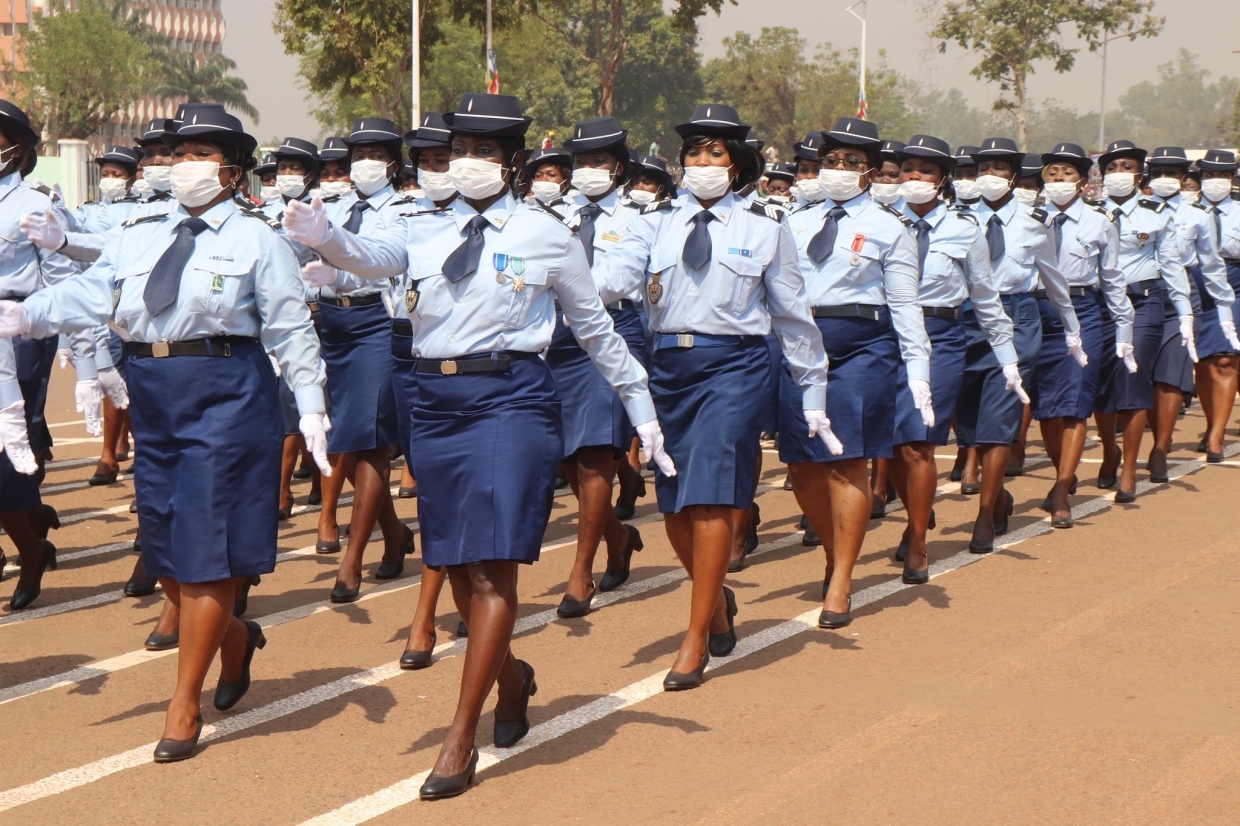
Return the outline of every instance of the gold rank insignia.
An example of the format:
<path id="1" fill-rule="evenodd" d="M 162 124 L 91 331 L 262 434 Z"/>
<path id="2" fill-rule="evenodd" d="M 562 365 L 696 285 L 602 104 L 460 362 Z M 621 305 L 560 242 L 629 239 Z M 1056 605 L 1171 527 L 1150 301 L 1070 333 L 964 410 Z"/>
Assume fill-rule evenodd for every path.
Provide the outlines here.
<path id="1" fill-rule="evenodd" d="M 621 240 L 621 236 L 613 231 L 607 231 L 602 234 L 601 239 L 602 241 L 613 242 L 617 242 Z"/>
<path id="2" fill-rule="evenodd" d="M 647 290 L 647 295 L 648 299 L 651 304 L 657 304 L 663 295 L 663 286 L 660 284 L 662 273 L 652 274 L 650 283 Z"/>
<path id="3" fill-rule="evenodd" d="M 420 298 L 420 293 L 415 286 L 410 286 L 405 295 L 404 302 L 406 313 L 410 314 L 413 313 L 417 306 Z"/>

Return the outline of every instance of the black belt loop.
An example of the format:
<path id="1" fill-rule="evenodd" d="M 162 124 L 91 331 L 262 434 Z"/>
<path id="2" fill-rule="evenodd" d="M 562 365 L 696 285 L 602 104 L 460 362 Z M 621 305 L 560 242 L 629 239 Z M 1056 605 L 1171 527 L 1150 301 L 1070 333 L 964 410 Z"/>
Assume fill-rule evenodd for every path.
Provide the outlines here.
<path id="1" fill-rule="evenodd" d="M 880 305 L 854 304 L 840 305 L 816 306 L 812 307 L 813 318 L 844 317 L 853 317 L 876 321 L 880 320 L 884 306 Z"/>

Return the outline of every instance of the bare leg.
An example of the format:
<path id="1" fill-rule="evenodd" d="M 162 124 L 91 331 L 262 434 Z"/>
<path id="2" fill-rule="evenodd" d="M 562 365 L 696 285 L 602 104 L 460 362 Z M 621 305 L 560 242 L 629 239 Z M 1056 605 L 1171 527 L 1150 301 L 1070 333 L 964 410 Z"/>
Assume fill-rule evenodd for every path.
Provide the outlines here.
<path id="1" fill-rule="evenodd" d="M 689 673 L 696 670 L 706 652 L 709 633 L 726 633 L 728 625 L 722 589 L 732 544 L 732 528 L 735 509 L 724 506 L 695 505 L 680 513 L 666 515 L 667 532 L 675 550 L 692 582 L 689 626 L 671 671 Z"/>
<path id="2" fill-rule="evenodd" d="M 123 419 L 122 412 L 113 406 L 105 394 L 103 401 L 103 445 L 100 458 L 95 471 L 96 475 L 110 473 L 117 469 L 116 449 L 123 426 Z"/>
<path id="3" fill-rule="evenodd" d="M 981 466 L 979 449 L 974 447 L 966 448 L 966 456 L 962 478 L 962 484 L 978 484 Z"/>
<path id="4" fill-rule="evenodd" d="M 1031 405 L 1025 404 L 1023 409 L 1021 425 L 1017 438 L 1012 444 L 1008 460 L 1008 468 L 1015 470 L 1023 467 L 1025 461 L 1028 433 L 1032 420 Z"/>
<path id="5" fill-rule="evenodd" d="M 1155 397 L 1154 408 L 1150 411 L 1153 418 L 1154 444 L 1149 460 L 1149 470 L 1153 475 L 1165 474 L 1167 470 L 1167 456 L 1170 450 L 1180 410 L 1183 404 L 1183 394 L 1179 388 L 1160 383 L 1155 383 Z"/>
<path id="6" fill-rule="evenodd" d="M 832 572 L 823 610 L 835 613 L 844 613 L 848 610 L 852 572 L 861 548 L 869 521 L 869 513 L 872 497 L 866 459 L 858 458 L 824 463 L 802 463 L 789 466 L 796 498 L 828 550 L 828 570 Z"/>
<path id="7" fill-rule="evenodd" d="M 934 455 L 934 445 L 922 442 L 898 446 L 891 464 L 893 480 L 899 477 L 895 484 L 908 513 L 908 527 L 905 533 L 908 549 L 905 564 L 909 570 L 919 571 L 926 570 L 928 563 L 926 552 L 926 535 L 936 490 L 937 472 Z"/>
<path id="8" fill-rule="evenodd" d="M 1094 418 L 1098 435 L 1103 447 L 1103 460 L 1099 469 L 1099 476 L 1117 476 L 1120 457 L 1116 434 L 1118 415 L 1095 411 Z"/>
<path id="9" fill-rule="evenodd" d="M 978 506 L 978 515 L 973 529 L 972 540 L 981 543 L 994 541 L 995 507 L 1000 495 L 1004 490 L 1004 471 L 1008 464 L 1010 445 L 987 444 L 978 447 L 982 463 L 982 480 Z"/>
<path id="10" fill-rule="evenodd" d="M 291 511 L 293 499 L 291 489 L 292 476 L 301 448 L 302 437 L 295 435 L 286 435 L 283 444 L 281 463 L 281 472 L 279 506 L 280 511 Z"/>
<path id="11" fill-rule="evenodd" d="M 332 470 L 332 475 L 321 479 L 322 507 L 318 522 L 318 540 L 330 542 L 338 540 L 338 532 L 337 511 L 339 499 L 348 474 L 352 458 L 350 453 L 328 454 L 328 460 Z"/>
<path id="12" fill-rule="evenodd" d="M 357 587 L 361 579 L 364 552 L 377 521 L 384 498 L 391 507 L 390 489 L 390 454 L 387 446 L 355 453 L 354 498 L 347 548 L 341 560 L 337 581 L 349 588 Z"/>
<path id="13" fill-rule="evenodd" d="M 746 553 L 745 546 L 753 528 L 752 524 L 754 511 L 752 507 L 748 509 L 733 509 L 733 540 L 730 555 L 730 562 L 741 558 Z M 756 499 L 757 489 L 761 479 L 763 463 L 763 454 L 760 449 L 757 453 L 753 489 L 753 498 Z"/>
<path id="14" fill-rule="evenodd" d="M 1213 453 L 1221 453 L 1223 448 L 1225 427 L 1231 416 L 1237 391 L 1237 358 L 1224 355 L 1209 359 L 1208 370 L 1210 374 L 1210 414 L 1207 419 L 1208 427 L 1206 438 L 1208 450 Z M 1201 390 L 1203 401 L 1207 391 Z"/>
<path id="15" fill-rule="evenodd" d="M 422 579 L 417 603 L 411 624 L 409 639 L 406 648 L 408 650 L 424 651 L 431 648 L 435 637 L 434 622 L 438 600 L 447 576 L 446 567 L 436 571 L 424 565 L 422 569 Z"/>
<path id="16" fill-rule="evenodd" d="M 1072 417 L 1060 418 L 1060 435 L 1059 460 L 1057 464 L 1057 479 L 1051 493 L 1052 513 L 1056 517 L 1071 516 L 1071 510 L 1068 498 L 1070 487 L 1077 470 L 1083 450 L 1085 438 L 1085 419 Z"/>
<path id="17" fill-rule="evenodd" d="M 628 540 L 628 530 L 616 517 L 612 503 L 613 480 L 619 463 L 612 448 L 584 448 L 563 462 L 567 478 L 579 503 L 578 532 L 576 554 L 566 589 L 566 596 L 577 601 L 585 600 L 590 593 L 593 583 L 593 567 L 600 540 L 606 538 L 608 546 L 608 559 L 619 564 Z"/>
<path id="18" fill-rule="evenodd" d="M 1123 428 L 1123 445 L 1124 455 L 1117 489 L 1125 491 L 1135 491 L 1136 483 L 1137 458 L 1140 453 L 1141 445 L 1147 421 L 1147 411 L 1143 410 L 1120 411 L 1119 418 L 1119 423 Z"/>

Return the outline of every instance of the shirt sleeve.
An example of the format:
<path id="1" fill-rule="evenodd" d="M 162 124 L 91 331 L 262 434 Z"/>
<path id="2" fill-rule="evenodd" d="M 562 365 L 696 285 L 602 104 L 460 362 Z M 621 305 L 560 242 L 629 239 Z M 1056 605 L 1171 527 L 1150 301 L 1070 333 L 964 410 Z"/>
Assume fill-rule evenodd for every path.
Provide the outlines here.
<path id="1" fill-rule="evenodd" d="M 0 343 L 0 409 L 7 408 L 24 400 L 22 392 L 17 378 L 15 354 L 11 338 L 1 338 Z"/>
<path id="2" fill-rule="evenodd" d="M 629 229 L 615 246 L 600 262 L 596 262 L 596 272 L 605 292 L 623 297 L 643 288 L 652 244 L 656 233 L 654 220 L 647 216 L 639 215 L 630 222 Z"/>
<path id="3" fill-rule="evenodd" d="M 1013 343 L 1014 325 L 1004 310 L 999 292 L 994 285 L 990 262 L 989 249 L 984 234 L 979 230 L 970 247 L 966 261 L 966 281 L 975 315 L 984 334 L 1001 366 L 1018 363 L 1019 359 Z"/>
<path id="4" fill-rule="evenodd" d="M 288 244 L 274 236 L 259 260 L 255 275 L 255 303 L 260 319 L 260 339 L 265 350 L 274 354 L 288 385 L 293 391 L 300 415 L 326 412 L 324 388 L 326 382 L 325 367 L 320 354 L 319 340 L 314 332 L 295 256 Z"/>
<path id="5" fill-rule="evenodd" d="M 39 291 L 26 300 L 23 306 L 30 322 L 30 328 L 24 336 L 30 339 L 41 339 L 62 333 L 72 333 L 83 330 L 91 330 L 108 322 L 113 314 L 112 296 L 115 286 L 116 269 L 114 261 L 119 248 L 114 244 L 89 268 L 75 277 Z"/>
<path id="6" fill-rule="evenodd" d="M 1131 301 L 1128 297 L 1126 279 L 1118 263 L 1119 239 L 1118 230 L 1112 222 L 1105 221 L 1103 243 L 1099 257 L 1099 269 L 1102 292 L 1112 318 L 1116 324 L 1116 343 L 1131 343 L 1133 338 L 1133 328 L 1135 316 Z"/>
<path id="7" fill-rule="evenodd" d="M 1178 316 L 1189 316 L 1193 315 L 1188 278 L 1180 251 L 1178 232 L 1171 216 L 1163 216 L 1165 224 L 1157 234 L 1155 253 L 1155 261 L 1167 289 L 1168 296 L 1175 307 Z"/>
<path id="8" fill-rule="evenodd" d="M 763 275 L 767 307 L 771 317 L 772 328 L 777 337 L 794 379 L 803 390 L 803 410 L 824 410 L 826 406 L 827 358 L 820 332 L 812 317 L 794 238 L 788 226 L 780 222 L 776 254 Z"/>
<path id="9" fill-rule="evenodd" d="M 1235 302 L 1235 294 L 1228 281 L 1226 266 L 1219 253 L 1213 230 L 1203 222 L 1199 222 L 1199 228 L 1196 234 L 1195 247 L 1206 289 L 1217 305 L 1216 309 L 1221 322 L 1234 323 L 1231 307 Z"/>
<path id="10" fill-rule="evenodd" d="M 883 263 L 885 295 L 899 342 L 903 361 L 906 365 L 909 380 L 929 381 L 930 342 L 925 331 L 924 316 L 918 299 L 920 282 L 917 247 L 912 235 L 901 228 Z"/>
<path id="11" fill-rule="evenodd" d="M 1057 263 L 1057 254 L 1053 238 L 1050 233 L 1046 233 L 1036 255 L 1035 263 L 1041 279 L 1042 286 L 1046 290 L 1048 298 L 1056 309 L 1067 333 L 1078 334 L 1080 327 L 1070 295 L 1067 279 L 1059 269 Z"/>
<path id="12" fill-rule="evenodd" d="M 388 222 L 371 234 L 359 235 L 330 226 L 327 239 L 314 249 L 330 264 L 360 279 L 375 280 L 401 277 L 408 268 L 408 257 L 406 245 L 408 225 L 404 219 L 396 219 Z"/>

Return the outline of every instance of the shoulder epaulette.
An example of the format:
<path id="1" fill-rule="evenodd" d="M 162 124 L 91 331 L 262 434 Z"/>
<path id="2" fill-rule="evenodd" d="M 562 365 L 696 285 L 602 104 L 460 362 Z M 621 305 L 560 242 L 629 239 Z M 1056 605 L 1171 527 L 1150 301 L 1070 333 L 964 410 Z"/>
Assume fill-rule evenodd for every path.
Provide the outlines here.
<path id="1" fill-rule="evenodd" d="M 331 195 L 327 196 L 320 196 L 321 203 L 332 203 L 337 201 L 343 196 L 339 195 Z"/>
<path id="2" fill-rule="evenodd" d="M 123 197 L 112 203 L 135 203 L 140 202 L 140 198 L 132 193 L 130 193 Z"/>
<path id="3" fill-rule="evenodd" d="M 749 211 L 755 214 L 764 216 L 777 222 L 782 222 L 787 213 L 783 208 L 772 203 L 760 200 L 756 200 L 749 206 Z"/>
<path id="4" fill-rule="evenodd" d="M 642 215 L 652 214 L 660 211 L 669 210 L 673 207 L 671 199 L 664 199 L 656 202 L 646 204 L 641 206 L 640 213 Z"/>
<path id="5" fill-rule="evenodd" d="M 1191 206 L 1199 209 L 1206 212 L 1210 212 L 1210 208 L 1206 206 L 1199 201 L 1192 203 Z"/>
<path id="6" fill-rule="evenodd" d="M 913 221 L 898 210 L 895 209 L 889 205 L 876 202 L 873 203 L 878 203 L 880 209 L 895 217 L 907 228 L 912 227 Z"/>
<path id="7" fill-rule="evenodd" d="M 1050 223 L 1050 216 L 1047 210 L 1041 207 L 1035 207 L 1031 213 L 1033 218 L 1040 223 L 1049 227 Z"/>
<path id="8" fill-rule="evenodd" d="M 1166 202 L 1158 202 L 1148 199 L 1141 199 L 1137 202 L 1139 206 L 1153 211 L 1157 213 L 1164 211 L 1167 205 Z"/>
<path id="9" fill-rule="evenodd" d="M 391 201 L 384 207 L 387 208 L 405 205 L 416 202 L 419 198 L 412 196 L 407 196 Z"/>
<path id="10" fill-rule="evenodd" d="M 163 214 L 156 214 L 138 217 L 124 221 L 121 226 L 126 228 L 134 226 L 139 224 L 156 221 L 164 221 L 169 217 L 167 213 Z"/>
<path id="11" fill-rule="evenodd" d="M 415 217 L 424 215 L 428 215 L 447 212 L 447 208 L 434 208 L 436 209 L 425 210 L 421 210 L 413 212 L 407 212 L 399 213 L 399 217 Z"/>
<path id="12" fill-rule="evenodd" d="M 167 200 L 171 198 L 172 196 L 170 191 L 157 191 L 145 200 L 147 203 Z"/>
<path id="13" fill-rule="evenodd" d="M 259 209 L 240 209 L 240 213 L 249 217 L 257 218 L 261 220 L 274 230 L 278 230 L 282 228 L 281 222 L 263 212 Z"/>
<path id="14" fill-rule="evenodd" d="M 80 206 L 84 207 L 89 206 L 96 206 L 101 205 L 100 202 L 96 202 L 92 200 L 85 202 Z M 112 202 L 115 203 L 117 202 Z"/>
<path id="15" fill-rule="evenodd" d="M 954 205 L 948 207 L 949 212 L 959 218 L 970 222 L 975 225 L 980 226 L 977 216 L 967 205 Z"/>
<path id="16" fill-rule="evenodd" d="M 1105 217 L 1109 220 L 1113 220 L 1112 212 L 1099 204 L 1088 204 L 1092 209 Z"/>

